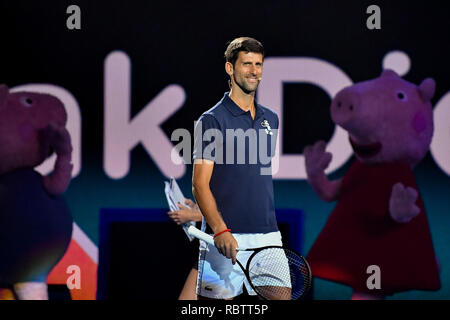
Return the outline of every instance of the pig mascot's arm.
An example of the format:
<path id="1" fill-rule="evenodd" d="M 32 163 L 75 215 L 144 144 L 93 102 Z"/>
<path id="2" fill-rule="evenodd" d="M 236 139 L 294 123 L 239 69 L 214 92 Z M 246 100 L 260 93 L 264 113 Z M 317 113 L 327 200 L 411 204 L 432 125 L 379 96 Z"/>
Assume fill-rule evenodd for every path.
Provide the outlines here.
<path id="1" fill-rule="evenodd" d="M 54 150 L 57 156 L 54 170 L 48 175 L 43 178 L 43 184 L 48 193 L 55 195 L 59 195 L 65 192 L 70 182 L 73 166 L 71 162 L 72 147 L 69 132 L 63 127 L 58 127 L 50 123 L 43 131 L 44 138 L 52 149 Z"/>
<path id="2" fill-rule="evenodd" d="M 398 182 L 393 187 L 389 202 L 389 209 L 391 217 L 396 221 L 400 223 L 406 223 L 410 221 L 420 213 L 420 208 L 415 204 L 418 197 L 418 192 L 416 189 L 409 187 L 405 187 L 402 183 Z M 418 90 L 420 96 L 425 103 L 430 103 L 430 101 L 434 95 L 436 85 L 434 79 L 430 78 L 427 78 L 419 85 Z M 423 134 L 427 127 L 423 119 L 423 113 L 419 112 L 415 116 L 413 126 L 417 134 Z"/>
<path id="3" fill-rule="evenodd" d="M 332 158 L 332 154 L 328 152 L 325 152 L 326 143 L 323 141 L 319 141 L 312 146 L 305 147 L 304 151 L 306 172 L 308 181 L 319 197 L 324 201 L 329 202 L 337 200 L 339 193 L 342 179 L 330 181 L 325 174 L 325 170 L 328 166 Z"/>
<path id="4" fill-rule="evenodd" d="M 403 223 L 407 223 L 415 217 L 420 213 L 420 209 L 415 203 L 418 197 L 418 192 L 413 188 L 409 187 L 405 188 L 403 184 L 399 182 L 393 186 L 392 191 L 390 198 L 389 205 L 389 211 L 391 216 L 396 222 Z"/>

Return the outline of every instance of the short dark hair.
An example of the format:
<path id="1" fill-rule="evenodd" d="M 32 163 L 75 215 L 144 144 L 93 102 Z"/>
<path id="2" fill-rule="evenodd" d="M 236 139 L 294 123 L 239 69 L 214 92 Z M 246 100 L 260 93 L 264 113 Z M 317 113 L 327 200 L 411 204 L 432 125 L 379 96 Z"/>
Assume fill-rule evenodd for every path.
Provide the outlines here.
<path id="1" fill-rule="evenodd" d="M 247 37 L 240 37 L 231 41 L 228 45 L 225 52 L 225 58 L 226 62 L 230 62 L 234 66 L 239 54 L 241 51 L 258 53 L 262 54 L 264 60 L 264 48 L 262 44 L 257 40 L 253 38 Z"/>

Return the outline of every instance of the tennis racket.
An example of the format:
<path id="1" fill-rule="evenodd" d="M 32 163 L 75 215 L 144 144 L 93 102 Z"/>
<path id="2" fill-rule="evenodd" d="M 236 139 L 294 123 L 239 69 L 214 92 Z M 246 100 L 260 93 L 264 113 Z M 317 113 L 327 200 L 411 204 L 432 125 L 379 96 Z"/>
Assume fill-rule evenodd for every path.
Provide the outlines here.
<path id="1" fill-rule="evenodd" d="M 248 259 L 245 268 L 238 258 L 236 261 L 244 273 L 249 283 L 258 296 L 265 300 L 296 300 L 302 298 L 309 290 L 311 286 L 312 274 L 306 259 L 294 251 L 280 246 L 266 246 L 258 248 L 237 248 L 238 251 L 253 251 Z M 214 246 L 214 238 L 210 235 L 201 231 L 193 226 L 188 227 L 189 234 Z"/>

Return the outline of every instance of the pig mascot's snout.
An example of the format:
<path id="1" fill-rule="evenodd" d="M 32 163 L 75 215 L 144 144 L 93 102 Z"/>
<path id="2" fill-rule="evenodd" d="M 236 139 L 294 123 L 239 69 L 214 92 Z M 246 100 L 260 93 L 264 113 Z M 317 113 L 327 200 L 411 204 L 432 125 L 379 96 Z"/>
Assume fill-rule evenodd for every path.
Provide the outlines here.
<path id="1" fill-rule="evenodd" d="M 359 110 L 360 100 L 358 93 L 348 88 L 339 92 L 333 100 L 331 104 L 331 117 L 334 122 L 342 127 L 347 130 L 351 129 L 357 122 L 357 115 Z"/>

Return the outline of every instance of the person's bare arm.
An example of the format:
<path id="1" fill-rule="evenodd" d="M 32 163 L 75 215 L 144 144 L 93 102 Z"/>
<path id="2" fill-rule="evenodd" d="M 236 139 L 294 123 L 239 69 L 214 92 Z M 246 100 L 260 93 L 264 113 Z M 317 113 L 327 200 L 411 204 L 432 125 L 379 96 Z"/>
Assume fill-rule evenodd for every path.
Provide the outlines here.
<path id="1" fill-rule="evenodd" d="M 218 210 L 216 202 L 209 185 L 214 166 L 214 162 L 209 160 L 199 159 L 201 160 L 195 160 L 194 164 L 192 181 L 193 187 L 193 194 L 202 213 L 206 221 L 215 234 L 228 228 Z M 233 264 L 236 262 L 236 249 L 238 245 L 236 241 L 230 232 L 226 232 L 217 236 L 214 240 L 216 246 L 220 253 L 231 259 Z"/>
<path id="2" fill-rule="evenodd" d="M 179 210 L 171 211 L 168 212 L 169 217 L 176 223 L 179 225 L 182 224 L 186 223 L 191 221 L 198 222 L 202 220 L 202 215 L 199 208 L 197 204 L 195 204 L 192 200 L 188 199 L 185 199 L 184 205 L 180 203 L 178 203 Z"/>

